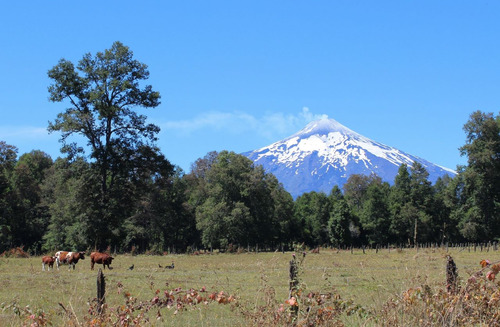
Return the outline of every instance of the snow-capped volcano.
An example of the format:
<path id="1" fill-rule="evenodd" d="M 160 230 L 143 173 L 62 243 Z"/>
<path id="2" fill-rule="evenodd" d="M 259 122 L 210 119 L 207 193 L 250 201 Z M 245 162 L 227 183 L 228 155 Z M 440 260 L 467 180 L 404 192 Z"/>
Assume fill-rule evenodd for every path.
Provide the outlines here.
<path id="1" fill-rule="evenodd" d="M 357 133 L 342 125 L 333 119 L 324 118 L 310 123 L 303 129 L 284 140 L 276 142 L 266 147 L 242 154 L 253 160 L 256 165 L 262 165 L 267 172 L 274 174 L 294 198 L 306 192 L 315 191 L 322 191 L 328 194 L 334 185 L 342 187 L 350 175 L 355 174 L 369 175 L 374 173 L 386 181 L 392 184 L 397 173 L 400 165 L 404 163 L 411 167 L 414 161 L 420 162 L 429 173 L 429 180 L 434 183 L 438 178 L 447 174 L 451 176 L 456 175 L 453 170 L 436 165 L 418 157 L 405 153 L 397 149 L 369 139 Z"/>

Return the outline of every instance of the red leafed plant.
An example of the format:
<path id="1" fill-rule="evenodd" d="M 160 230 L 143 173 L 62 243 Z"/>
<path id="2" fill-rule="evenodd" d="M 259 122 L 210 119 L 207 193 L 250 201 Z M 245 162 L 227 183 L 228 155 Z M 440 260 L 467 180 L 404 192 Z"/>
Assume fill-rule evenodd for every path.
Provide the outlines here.
<path id="1" fill-rule="evenodd" d="M 374 316 L 379 323 L 385 326 L 396 326 L 407 325 L 430 326 L 500 326 L 500 283 L 496 281 L 496 277 L 500 271 L 500 262 L 492 263 L 486 259 L 479 262 L 481 269 L 471 275 L 464 284 L 458 285 L 455 292 L 451 292 L 444 289 L 439 289 L 434 293 L 428 285 L 415 288 L 411 288 L 404 292 L 398 297 L 387 302 L 381 311 Z"/>
<path id="2" fill-rule="evenodd" d="M 164 308 L 174 310 L 174 314 L 178 314 L 184 311 L 199 305 L 207 305 L 211 303 L 225 304 L 236 303 L 237 301 L 236 297 L 228 294 L 223 291 L 207 293 L 205 287 L 199 290 L 194 289 L 184 290 L 180 287 L 162 292 L 158 289 L 154 290 L 154 296 L 149 300 L 140 301 L 128 292 L 123 292 L 124 285 L 118 281 L 117 288 L 118 295 L 123 293 L 126 304 L 115 307 L 107 307 L 105 304 L 105 311 L 100 315 L 97 310 L 97 303 L 96 298 L 89 302 L 89 316 L 84 318 L 90 326 L 101 326 L 109 324 L 123 326 L 134 326 L 147 324 L 150 318 L 145 314 L 152 310 L 157 310 L 156 319 L 161 321 L 162 317 L 160 309 Z"/>

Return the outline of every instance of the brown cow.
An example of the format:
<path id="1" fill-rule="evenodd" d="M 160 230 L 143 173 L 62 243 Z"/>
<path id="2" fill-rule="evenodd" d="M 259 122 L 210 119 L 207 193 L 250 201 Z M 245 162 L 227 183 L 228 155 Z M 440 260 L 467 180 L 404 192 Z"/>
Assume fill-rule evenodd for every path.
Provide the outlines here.
<path id="1" fill-rule="evenodd" d="M 92 252 L 90 256 L 91 258 L 91 270 L 95 269 L 94 268 L 94 264 L 96 263 L 104 265 L 103 266 L 103 270 L 107 265 L 109 270 L 113 269 L 109 266 L 114 258 L 110 256 L 110 255 L 106 253 L 96 252 Z"/>
<path id="2" fill-rule="evenodd" d="M 55 260 L 56 262 L 56 257 L 54 256 L 43 256 L 42 259 L 42 270 L 45 271 L 45 265 L 49 265 L 48 266 L 47 270 L 50 271 L 51 266 L 53 270 L 53 267 Z"/>
<path id="3" fill-rule="evenodd" d="M 69 270 L 71 270 L 71 266 L 72 266 L 74 271 L 76 263 L 81 259 L 84 260 L 85 258 L 85 252 L 73 252 L 63 251 L 59 251 L 55 253 L 56 261 L 57 270 L 61 264 L 68 264 L 69 266 Z"/>

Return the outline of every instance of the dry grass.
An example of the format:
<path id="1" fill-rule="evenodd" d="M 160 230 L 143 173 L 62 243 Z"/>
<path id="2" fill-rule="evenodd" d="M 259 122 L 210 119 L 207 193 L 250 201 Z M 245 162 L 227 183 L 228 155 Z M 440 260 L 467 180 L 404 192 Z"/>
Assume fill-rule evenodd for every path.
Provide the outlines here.
<path id="1" fill-rule="evenodd" d="M 255 313 L 262 305 L 282 303 L 288 298 L 290 253 L 236 254 L 143 256 L 118 255 L 112 264 L 113 270 L 105 270 L 108 310 L 125 306 L 124 294 L 128 293 L 138 301 L 150 302 L 155 296 L 156 290 L 162 292 L 178 288 L 199 290 L 205 287 L 208 293 L 223 291 L 238 298 L 233 304 L 221 305 L 214 303 L 196 305 L 191 309 L 175 313 L 175 308 L 154 308 L 145 315 L 149 318 L 149 325 L 170 326 L 248 326 L 248 313 Z M 482 259 L 498 260 L 499 252 L 470 252 L 466 249 L 450 249 L 448 253 L 441 249 L 420 250 L 397 250 L 368 251 L 364 255 L 361 250 L 352 252 L 348 251 L 321 250 L 319 254 L 307 254 L 300 277 L 304 291 L 335 291 L 344 300 L 349 301 L 364 309 L 353 315 L 343 312 L 340 318 L 346 325 L 378 325 L 372 315 L 381 312 L 387 302 L 409 289 L 428 285 L 432 291 L 445 288 L 445 254 L 453 255 L 461 280 L 466 280 L 477 268 Z M 56 326 L 89 324 L 89 300 L 95 297 L 97 270 L 91 271 L 89 259 L 78 262 L 75 271 L 68 271 L 67 267 L 48 272 L 41 271 L 41 257 L 21 258 L 5 258 L 0 258 L 0 326 L 20 326 L 30 321 L 29 316 L 42 312 L 47 320 Z M 175 269 L 165 269 L 158 267 L 169 265 L 175 261 Z M 275 299 L 273 303 L 268 302 L 271 295 Z M 59 302 L 67 309 L 66 313 Z M 134 270 L 128 269 L 133 264 Z"/>

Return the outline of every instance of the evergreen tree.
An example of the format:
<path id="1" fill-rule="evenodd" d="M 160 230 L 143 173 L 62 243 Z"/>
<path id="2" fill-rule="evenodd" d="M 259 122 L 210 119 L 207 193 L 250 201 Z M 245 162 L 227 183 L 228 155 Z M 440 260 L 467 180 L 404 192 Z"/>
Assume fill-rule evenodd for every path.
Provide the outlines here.
<path id="1" fill-rule="evenodd" d="M 401 164 L 398 170 L 398 173 L 395 178 L 394 184 L 391 188 L 389 199 L 391 216 L 390 232 L 394 237 L 394 241 L 397 243 L 409 243 L 412 235 L 412 229 L 414 218 L 410 213 L 413 211 L 410 205 L 411 185 L 411 180 L 407 164 Z"/>
<path id="2" fill-rule="evenodd" d="M 433 211 L 433 191 L 431 183 L 428 179 L 429 174 L 423 165 L 418 162 L 414 162 L 410 170 L 411 174 L 410 181 L 410 185 L 411 189 L 410 194 L 410 202 L 415 211 L 413 229 L 413 243 L 416 244 L 419 242 L 435 241 L 432 237 L 433 231 L 439 228 L 434 220 Z"/>
<path id="3" fill-rule="evenodd" d="M 332 203 L 332 207 L 328 224 L 329 239 L 332 245 L 337 247 L 351 243 L 351 232 L 350 227 L 354 226 L 354 220 L 349 206 L 337 185 L 332 190 L 330 197 L 329 197 Z"/>
<path id="4" fill-rule="evenodd" d="M 451 218 L 451 206 L 448 205 L 449 190 L 452 188 L 453 180 L 449 175 L 445 175 L 445 176 L 438 178 L 433 188 L 434 190 L 433 194 L 434 202 L 433 213 L 435 217 L 435 224 L 433 241 L 443 244 L 452 241 L 459 241 L 461 238 L 458 232 L 457 226 L 457 222 Z"/>
<path id="5" fill-rule="evenodd" d="M 390 230 L 395 242 L 413 244 L 420 242 L 433 241 L 437 241 L 435 230 L 440 228 L 437 221 L 435 222 L 432 184 L 428 179 L 429 175 L 424 166 L 418 162 L 414 162 L 409 170 L 406 164 L 401 165 L 396 176 L 394 185 L 391 190 L 389 199 L 391 215 L 391 225 Z"/>
<path id="6" fill-rule="evenodd" d="M 387 244 L 390 240 L 390 236 L 389 232 L 390 226 L 390 214 L 388 202 L 390 187 L 387 183 L 371 183 L 367 189 L 365 200 L 363 203 L 360 216 L 360 220 L 364 234 L 369 244 Z"/>

